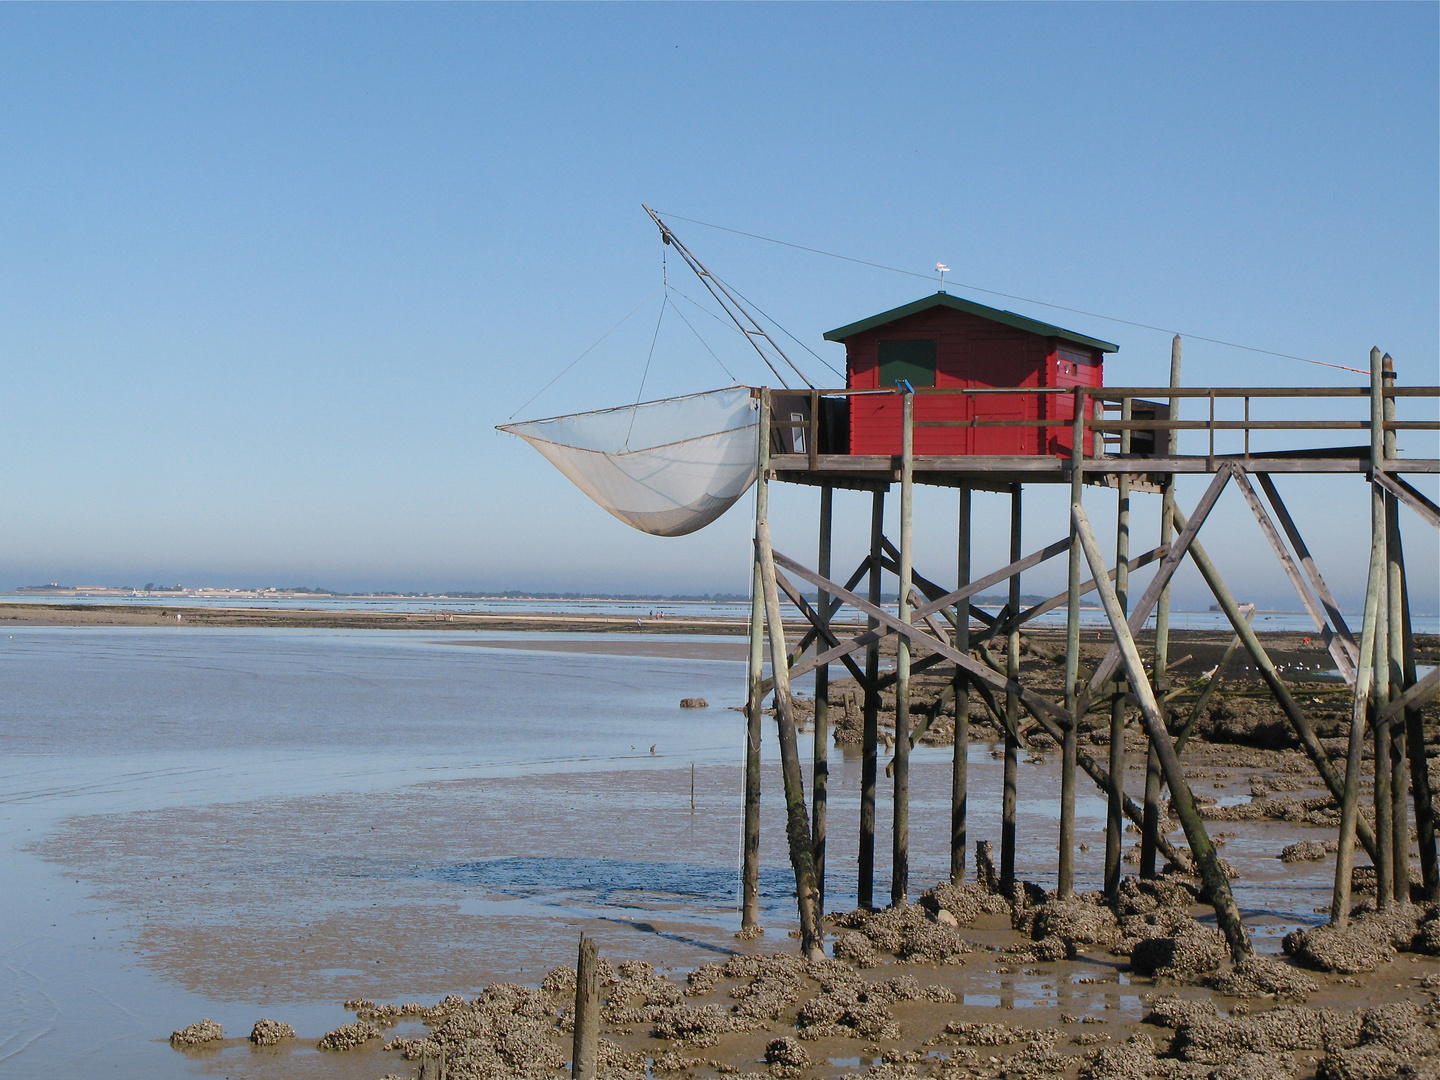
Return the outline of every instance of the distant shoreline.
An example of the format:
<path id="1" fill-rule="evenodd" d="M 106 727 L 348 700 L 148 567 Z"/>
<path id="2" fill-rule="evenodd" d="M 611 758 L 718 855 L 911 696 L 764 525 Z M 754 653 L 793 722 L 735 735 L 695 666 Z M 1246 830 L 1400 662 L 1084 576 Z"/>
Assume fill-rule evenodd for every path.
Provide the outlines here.
<path id="1" fill-rule="evenodd" d="M 669 614 L 662 618 L 593 614 L 411 611 L 380 612 L 290 608 L 202 607 L 187 605 L 81 604 L 0 602 L 0 625 L 53 626 L 255 627 L 324 629 L 461 630 L 597 633 L 609 632 L 691 634 L 747 634 L 748 618 L 688 617 Z"/>

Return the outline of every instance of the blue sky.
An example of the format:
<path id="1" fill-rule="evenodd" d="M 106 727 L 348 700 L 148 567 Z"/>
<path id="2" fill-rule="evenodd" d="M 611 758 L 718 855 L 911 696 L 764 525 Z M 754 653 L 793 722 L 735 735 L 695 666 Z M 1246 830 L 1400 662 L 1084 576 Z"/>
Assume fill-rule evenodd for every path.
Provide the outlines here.
<path id="1" fill-rule="evenodd" d="M 971 285 L 1259 348 L 1360 367 L 1373 344 L 1395 355 L 1402 383 L 1438 382 L 1437 6 L 1433 4 L 975 5 L 8 5 L 0 8 L 0 309 L 6 479 L 0 494 L 0 582 L 319 584 L 334 588 L 744 590 L 749 520 L 742 508 L 686 540 L 648 538 L 607 517 L 521 442 L 492 430 L 661 283 L 661 244 L 639 205 L 921 273 L 941 260 L 953 267 L 951 290 L 1120 343 L 1106 381 L 1150 385 L 1166 379 L 1169 334 L 985 295 Z M 842 353 L 822 332 L 933 291 L 934 284 L 675 221 L 676 232 L 715 270 L 837 367 Z M 531 417 L 633 401 L 660 306 L 656 297 L 521 415 Z M 1342 596 L 1362 589 L 1365 493 L 1357 480 L 1282 484 Z M 1359 376 L 1188 340 L 1185 379 L 1196 384 L 1335 385 Z M 1237 498 L 1226 497 L 1209 547 L 1241 594 L 1269 603 L 1288 598 Z M 682 324 L 666 318 L 645 396 L 707 388 L 728 381 Z M 927 491 L 918 502 L 917 565 L 944 580 L 953 566 L 953 495 Z M 787 489 L 776 496 L 777 545 L 803 552 L 813 543 L 813 495 Z M 1435 537 L 1408 530 L 1418 610 L 1436 610 Z M 1002 561 L 1001 500 L 981 497 L 977 565 Z M 1063 499 L 1037 490 L 1027 528 L 1036 545 L 1064 532 Z M 696 325 L 743 381 L 764 377 L 718 324 Z M 858 551 L 863 499 L 842 498 L 841 561 Z M 692 296 L 698 287 L 672 259 L 671 282 Z"/>

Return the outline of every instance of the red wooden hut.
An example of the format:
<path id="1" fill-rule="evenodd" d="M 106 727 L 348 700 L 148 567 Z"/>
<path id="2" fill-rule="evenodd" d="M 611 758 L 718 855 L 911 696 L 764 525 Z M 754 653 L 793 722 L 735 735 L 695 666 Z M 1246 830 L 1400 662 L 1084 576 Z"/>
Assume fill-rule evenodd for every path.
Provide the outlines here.
<path id="1" fill-rule="evenodd" d="M 1031 388 L 1102 385 L 1103 354 L 1118 351 L 1116 345 L 942 292 L 825 333 L 825 340 L 845 343 L 848 389 L 892 388 L 902 379 L 914 387 Z M 1072 434 L 1066 427 L 917 427 L 914 433 L 915 454 L 1070 455 Z M 915 421 L 1073 419 L 1073 396 L 1063 394 L 921 394 L 915 398 Z M 895 395 L 856 395 L 849 398 L 849 451 L 853 454 L 900 454 L 902 402 Z"/>

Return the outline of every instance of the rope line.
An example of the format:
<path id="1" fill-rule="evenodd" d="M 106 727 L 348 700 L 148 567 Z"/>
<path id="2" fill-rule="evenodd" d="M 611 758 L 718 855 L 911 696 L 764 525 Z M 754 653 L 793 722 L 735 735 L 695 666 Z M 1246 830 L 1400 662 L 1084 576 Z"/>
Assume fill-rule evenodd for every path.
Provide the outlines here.
<path id="1" fill-rule="evenodd" d="M 655 349 L 666 308 L 671 305 L 667 295 L 662 301 L 650 347 L 634 405 L 638 406 L 643 396 L 644 387 Z M 623 449 L 628 450 L 637 411 L 632 410 Z"/>
<path id="2" fill-rule="evenodd" d="M 664 288 L 663 284 L 658 286 L 608 331 L 595 341 L 569 364 L 519 407 L 507 418 L 507 422 L 513 419 L 572 369 L 586 356 L 617 330 Z"/>
<path id="3" fill-rule="evenodd" d="M 1311 359 L 1134 321 L 1003 292 L 967 283 L 953 281 L 950 283 L 968 290 L 1115 323 L 1162 333 L 1175 334 L 1195 340 L 1251 352 L 1364 375 L 1369 375 L 1368 371 L 1344 365 Z M 925 280 L 934 280 L 930 275 L 831 252 L 665 212 L 666 217 L 789 248 Z"/>
<path id="4" fill-rule="evenodd" d="M 684 324 L 689 328 L 696 339 L 715 361 L 728 378 L 733 382 L 738 381 L 713 350 L 688 320 L 678 306 L 674 305 L 672 300 L 671 307 Z"/>

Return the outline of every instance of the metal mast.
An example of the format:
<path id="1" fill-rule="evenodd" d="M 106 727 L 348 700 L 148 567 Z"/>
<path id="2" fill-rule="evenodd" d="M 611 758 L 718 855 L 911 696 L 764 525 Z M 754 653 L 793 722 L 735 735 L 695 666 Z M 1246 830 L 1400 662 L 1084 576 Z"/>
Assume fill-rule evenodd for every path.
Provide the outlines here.
<path id="1" fill-rule="evenodd" d="M 659 228 L 664 243 L 673 246 L 734 323 L 784 388 L 793 389 L 777 365 L 777 361 L 790 369 L 808 389 L 815 389 L 814 385 L 775 342 L 742 302 L 693 255 L 678 239 L 671 230 L 648 205 L 641 205 Z"/>

